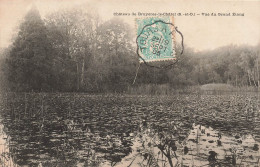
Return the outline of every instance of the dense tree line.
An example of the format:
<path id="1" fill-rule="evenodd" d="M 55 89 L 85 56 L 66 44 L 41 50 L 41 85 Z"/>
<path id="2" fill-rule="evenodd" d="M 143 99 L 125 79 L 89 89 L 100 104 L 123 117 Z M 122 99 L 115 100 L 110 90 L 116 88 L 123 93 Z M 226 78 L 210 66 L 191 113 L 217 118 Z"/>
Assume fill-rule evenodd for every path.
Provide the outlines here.
<path id="1" fill-rule="evenodd" d="M 117 18 L 102 22 L 98 15 L 92 12 L 85 12 L 85 10 L 78 9 L 58 11 L 49 15 L 42 19 L 37 9 L 32 8 L 27 14 L 20 25 L 18 34 L 11 46 L 1 51 L 1 86 L 13 91 L 75 91 L 98 92 L 122 92 L 133 86 L 132 84 L 138 64 L 138 58 L 136 54 L 135 32 L 131 27 L 121 20 Z M 258 87 L 260 78 L 259 73 L 259 47 L 245 46 L 235 46 L 232 45 L 209 51 L 195 52 L 190 48 L 186 47 L 184 54 L 178 57 L 178 61 L 171 69 L 163 69 L 151 68 L 142 63 L 139 69 L 135 85 L 154 84 L 168 84 L 175 88 L 191 85 L 200 85 L 210 83 L 226 83 L 238 86 L 253 86 Z"/>

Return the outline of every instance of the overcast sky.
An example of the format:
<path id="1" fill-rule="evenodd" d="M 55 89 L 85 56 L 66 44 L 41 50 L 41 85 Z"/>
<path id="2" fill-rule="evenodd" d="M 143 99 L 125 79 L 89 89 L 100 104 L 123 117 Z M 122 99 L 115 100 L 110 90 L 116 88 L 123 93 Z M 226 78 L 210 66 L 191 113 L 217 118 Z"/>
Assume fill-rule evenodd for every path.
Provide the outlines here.
<path id="1" fill-rule="evenodd" d="M 155 13 L 160 12 L 183 13 L 194 13 L 198 14 L 205 13 L 244 13 L 245 16 L 183 16 L 175 17 L 175 23 L 179 30 L 183 33 L 185 40 L 185 44 L 193 48 L 198 51 L 205 50 L 232 44 L 238 45 L 242 44 L 257 45 L 260 41 L 260 0 L 250 1 L 209 1 L 184 0 L 185 2 L 181 1 L 157 0 L 144 0 L 128 1 L 124 2 L 121 0 L 104 1 L 78 0 L 70 1 L 72 0 L 0 0 L 0 47 L 7 47 L 11 42 L 12 37 L 23 17 L 33 4 L 35 4 L 43 17 L 47 14 L 61 8 L 69 8 L 75 6 L 87 7 L 91 6 L 96 9 L 104 21 L 112 18 L 114 12 L 150 12 Z M 132 16 L 121 16 L 117 18 L 121 18 L 134 27 L 136 17 Z"/>

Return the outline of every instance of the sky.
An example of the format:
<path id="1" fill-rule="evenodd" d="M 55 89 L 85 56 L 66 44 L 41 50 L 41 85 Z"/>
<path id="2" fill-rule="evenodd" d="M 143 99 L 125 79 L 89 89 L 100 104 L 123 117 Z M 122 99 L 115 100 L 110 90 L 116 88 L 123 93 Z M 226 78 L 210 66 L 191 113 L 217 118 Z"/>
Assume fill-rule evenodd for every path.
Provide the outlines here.
<path id="1" fill-rule="evenodd" d="M 63 8 L 69 8 L 77 6 L 84 7 L 88 10 L 92 8 L 98 12 L 102 20 L 105 21 L 115 17 L 120 18 L 129 24 L 130 26 L 135 27 L 135 19 L 141 17 L 137 16 L 113 16 L 113 13 L 118 12 L 130 13 L 134 12 L 138 14 L 138 12 L 145 13 L 162 13 L 166 12 L 177 13 L 195 13 L 197 16 L 175 16 L 175 24 L 184 36 L 184 41 L 186 45 L 192 48 L 196 51 L 210 50 L 215 48 L 232 44 L 237 45 L 245 44 L 254 46 L 260 44 L 260 0 L 246 1 L 224 1 L 220 0 L 218 1 L 206 0 L 202 1 L 198 0 L 185 0 L 181 1 L 171 0 L 134 0 L 130 1 L 114 0 L 48 0 L 0 0 L 0 47 L 6 47 L 11 44 L 14 35 L 25 14 L 26 14 L 33 4 L 37 7 L 40 13 L 43 18 L 48 14 Z M 245 16 L 218 16 L 218 13 L 243 13 Z M 202 16 L 202 13 L 216 13 L 217 16 Z"/>

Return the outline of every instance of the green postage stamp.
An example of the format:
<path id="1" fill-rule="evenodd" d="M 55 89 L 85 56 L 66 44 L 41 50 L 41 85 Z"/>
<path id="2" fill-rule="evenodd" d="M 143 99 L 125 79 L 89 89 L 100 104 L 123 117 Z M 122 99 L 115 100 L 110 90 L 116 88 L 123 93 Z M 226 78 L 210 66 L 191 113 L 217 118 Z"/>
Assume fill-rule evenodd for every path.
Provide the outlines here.
<path id="1" fill-rule="evenodd" d="M 173 17 L 158 18 L 154 17 L 156 18 L 150 18 L 138 19 L 136 20 L 137 30 L 137 36 L 136 40 L 137 46 L 137 54 L 139 55 L 140 61 L 141 62 L 147 62 L 158 61 L 171 60 L 175 59 L 176 55 L 175 48 L 175 32 L 176 34 L 175 28 L 173 22 Z"/>

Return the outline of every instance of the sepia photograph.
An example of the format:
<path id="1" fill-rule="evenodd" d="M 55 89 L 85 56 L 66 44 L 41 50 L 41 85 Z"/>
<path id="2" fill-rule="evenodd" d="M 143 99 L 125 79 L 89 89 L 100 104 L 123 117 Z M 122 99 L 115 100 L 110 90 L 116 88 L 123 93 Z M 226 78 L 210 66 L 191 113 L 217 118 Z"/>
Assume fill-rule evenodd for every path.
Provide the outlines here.
<path id="1" fill-rule="evenodd" d="M 260 0 L 134 0 L 130 1 L 118 0 L 0 0 L 0 167 L 260 167 Z"/>

